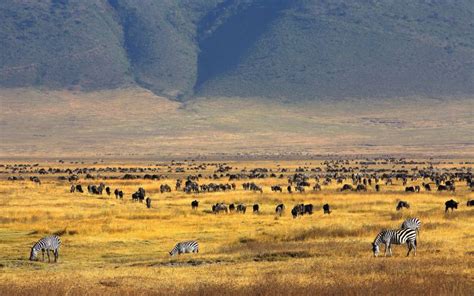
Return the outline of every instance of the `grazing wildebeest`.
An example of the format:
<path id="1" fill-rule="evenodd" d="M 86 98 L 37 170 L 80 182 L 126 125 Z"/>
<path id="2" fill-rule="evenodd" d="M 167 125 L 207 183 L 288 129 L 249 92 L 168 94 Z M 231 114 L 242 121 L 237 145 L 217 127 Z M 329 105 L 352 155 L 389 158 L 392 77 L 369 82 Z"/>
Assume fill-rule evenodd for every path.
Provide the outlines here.
<path id="1" fill-rule="evenodd" d="M 415 188 L 416 187 L 410 186 L 405 188 L 405 192 L 415 192 Z"/>
<path id="2" fill-rule="evenodd" d="M 199 205 L 199 202 L 197 200 L 193 200 L 195 201 L 192 201 L 191 205 L 193 210 L 197 209 Z"/>
<path id="3" fill-rule="evenodd" d="M 379 192 L 380 190 L 380 185 L 378 184 L 376 184 L 375 187 L 376 192 Z"/>
<path id="4" fill-rule="evenodd" d="M 445 185 L 439 185 L 437 190 L 440 191 L 448 191 L 449 187 Z"/>
<path id="5" fill-rule="evenodd" d="M 274 192 L 282 192 L 282 190 L 281 186 L 275 185 L 277 186 L 271 186 L 271 191 Z"/>
<path id="6" fill-rule="evenodd" d="M 313 191 L 321 191 L 321 186 L 319 184 L 315 184 L 313 187 Z"/>
<path id="7" fill-rule="evenodd" d="M 306 204 L 308 205 L 304 205 L 304 214 L 307 214 L 312 215 L 313 213 L 313 205 L 311 204 Z"/>
<path id="8" fill-rule="evenodd" d="M 305 207 L 304 204 L 299 204 L 295 206 L 294 207 L 291 212 L 293 217 L 294 218 L 295 218 L 300 215 L 300 216 L 304 214 Z"/>
<path id="9" fill-rule="evenodd" d="M 146 204 L 147 208 L 151 208 L 151 203 L 152 201 L 150 197 L 147 197 L 146 200 Z"/>
<path id="10" fill-rule="evenodd" d="M 118 194 L 119 198 L 122 199 L 123 199 L 123 191 L 120 190 Z"/>
<path id="11" fill-rule="evenodd" d="M 133 193 L 132 196 L 132 200 L 134 201 L 138 201 L 143 202 L 143 201 L 145 198 L 145 190 L 141 187 L 140 187 L 137 192 Z"/>
<path id="12" fill-rule="evenodd" d="M 474 200 L 469 200 L 468 202 L 467 200 L 467 205 L 468 207 L 473 206 L 474 206 Z"/>
<path id="13" fill-rule="evenodd" d="M 284 204 L 281 204 L 277 205 L 277 206 L 275 211 L 277 215 L 282 216 L 283 212 L 285 208 Z"/>
<path id="14" fill-rule="evenodd" d="M 30 181 L 31 181 L 39 185 L 41 185 L 41 182 L 39 177 L 35 176 L 30 176 Z"/>
<path id="15" fill-rule="evenodd" d="M 228 209 L 227 206 L 223 203 L 216 203 L 216 204 L 212 206 L 212 211 L 216 214 L 222 212 L 228 213 Z"/>
<path id="16" fill-rule="evenodd" d="M 114 194 L 115 196 L 117 200 L 119 196 L 119 189 L 115 189 L 114 192 Z"/>
<path id="17" fill-rule="evenodd" d="M 292 193 L 292 187 L 289 185 L 287 188 L 288 193 Z"/>
<path id="18" fill-rule="evenodd" d="M 405 208 L 409 209 L 410 207 L 409 203 L 405 201 L 399 201 L 396 208 L 397 211 L 402 210 L 400 209 Z"/>
<path id="19" fill-rule="evenodd" d="M 324 204 L 323 207 L 324 214 L 330 214 L 332 211 L 331 212 L 329 204 Z"/>
<path id="20" fill-rule="evenodd" d="M 421 190 L 420 186 L 416 185 L 415 188 L 415 192 L 419 193 Z"/>
<path id="21" fill-rule="evenodd" d="M 109 188 L 108 185 L 105 189 L 108 196 L 110 196 L 111 192 L 110 186 Z"/>
<path id="22" fill-rule="evenodd" d="M 77 184 L 76 187 L 76 191 L 81 192 L 79 193 L 83 193 L 83 190 L 81 185 L 79 184 Z"/>
<path id="23" fill-rule="evenodd" d="M 74 193 L 76 188 L 74 185 L 71 185 L 70 189 L 70 193 Z"/>
<path id="24" fill-rule="evenodd" d="M 246 210 L 246 206 L 243 204 L 238 204 L 236 208 L 236 212 L 238 213 L 242 213 L 245 214 Z"/>
<path id="25" fill-rule="evenodd" d="M 235 204 L 233 203 L 229 205 L 229 211 L 231 212 L 235 211 Z"/>
<path id="26" fill-rule="evenodd" d="M 358 191 L 367 191 L 367 187 L 365 185 L 361 184 L 359 184 L 358 186 L 357 184 L 356 191 L 360 192 Z"/>
<path id="27" fill-rule="evenodd" d="M 445 202 L 445 213 L 448 212 L 448 209 L 451 209 L 452 213 L 455 208 L 456 210 L 458 206 L 458 202 L 457 202 L 452 199 L 450 200 Z"/>
<path id="28" fill-rule="evenodd" d="M 341 187 L 341 191 L 351 191 L 353 190 L 353 186 L 349 184 L 344 184 L 342 188 Z"/>

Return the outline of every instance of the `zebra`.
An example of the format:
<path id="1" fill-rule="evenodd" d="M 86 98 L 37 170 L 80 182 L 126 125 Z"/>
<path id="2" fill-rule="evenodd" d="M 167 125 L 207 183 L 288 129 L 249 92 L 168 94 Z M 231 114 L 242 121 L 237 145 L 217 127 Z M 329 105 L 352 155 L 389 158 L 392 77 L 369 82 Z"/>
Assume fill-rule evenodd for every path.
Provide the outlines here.
<path id="1" fill-rule="evenodd" d="M 407 243 L 408 249 L 407 257 L 409 255 L 412 249 L 414 249 L 414 254 L 416 257 L 416 230 L 407 228 L 408 229 L 390 230 L 384 230 L 378 234 L 372 244 L 374 256 L 377 257 L 380 251 L 378 246 L 381 244 L 385 244 L 385 257 L 387 254 L 387 248 L 390 256 L 392 255 L 391 244 L 395 244 L 399 245 L 400 244 Z"/>
<path id="2" fill-rule="evenodd" d="M 59 256 L 59 248 L 61 244 L 61 241 L 59 236 L 54 235 L 52 236 L 45 237 L 39 240 L 31 249 L 30 259 L 31 261 L 36 260 L 39 251 L 41 250 L 42 252 L 42 261 L 44 261 L 44 252 L 46 251 L 48 258 L 48 262 L 50 262 L 50 257 L 49 250 L 53 251 L 54 257 L 55 258 L 54 262 L 57 262 L 57 260 Z"/>
<path id="3" fill-rule="evenodd" d="M 198 253 L 199 251 L 199 246 L 197 241 L 191 240 L 193 241 L 188 241 L 177 243 L 175 247 L 169 252 L 170 256 L 175 256 L 176 254 L 189 253 Z"/>

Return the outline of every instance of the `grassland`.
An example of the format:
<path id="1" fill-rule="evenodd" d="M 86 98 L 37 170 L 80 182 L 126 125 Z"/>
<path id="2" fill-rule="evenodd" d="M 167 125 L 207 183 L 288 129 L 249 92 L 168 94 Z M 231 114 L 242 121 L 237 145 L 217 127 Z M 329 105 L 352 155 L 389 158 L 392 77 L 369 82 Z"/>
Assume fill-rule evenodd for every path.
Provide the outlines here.
<path id="1" fill-rule="evenodd" d="M 166 183 L 174 187 L 174 181 L 179 175 L 162 168 L 170 179 L 158 181 L 138 180 L 104 180 L 107 185 L 124 190 L 125 200 L 116 200 L 112 197 L 69 193 L 69 184 L 47 175 L 40 186 L 28 181 L 8 182 L 2 174 L 0 182 L 0 295 L 62 294 L 73 295 L 231 295 L 363 294 L 470 295 L 474 288 L 474 237 L 473 232 L 474 212 L 465 206 L 467 200 L 474 197 L 464 184 L 459 185 L 455 194 L 435 193 L 405 194 L 400 183 L 383 187 L 383 192 L 341 193 L 335 183 L 323 187 L 322 192 L 297 194 L 271 193 L 268 186 L 275 184 L 286 185 L 286 179 L 268 178 L 255 181 L 264 187 L 264 194 L 242 191 L 238 181 L 238 190 L 226 193 L 186 194 L 179 192 L 159 194 L 159 185 Z M 406 258 L 406 246 L 395 246 L 393 258 L 376 258 L 372 256 L 370 243 L 382 228 L 398 228 L 405 217 L 419 217 L 423 222 L 417 256 Z M 37 239 L 51 233 L 61 233 L 63 243 L 58 264 L 28 261 L 29 249 Z M 261 214 L 209 214 L 212 203 L 222 202 L 260 203 Z M 289 208 L 298 202 L 313 203 L 317 209 L 315 215 L 292 219 L 288 209 L 281 219 L 274 215 L 275 205 L 282 202 Z M 295 168 L 300 165 L 315 166 L 320 164 L 314 162 L 248 162 L 230 163 L 234 168 L 273 167 Z M 177 241 L 197 239 L 201 247 L 200 254 L 188 254 L 171 258 L 168 253 Z M 142 185 L 153 200 L 151 209 L 130 200 L 129 195 Z M 452 197 L 462 203 L 455 213 L 444 214 L 444 202 Z M 396 200 L 408 200 L 412 208 L 399 212 L 395 211 Z M 327 201 L 333 209 L 332 215 L 323 215 L 321 207 Z M 191 211 L 190 202 L 196 198 L 200 201 L 199 210 Z M 219 180 L 201 179 L 201 183 L 228 181 L 224 178 Z M 99 181 L 80 180 L 85 185 Z M 210 170 L 201 172 L 204 176 L 212 174 Z"/>
<path id="2" fill-rule="evenodd" d="M 1 89 L 0 95 L 0 157 L 32 157 L 36 159 L 50 157 L 135 158 L 198 158 L 226 157 L 231 159 L 268 156 L 282 156 L 287 159 L 293 155 L 305 159 L 330 155 L 392 155 L 399 154 L 426 157 L 443 155 L 464 158 L 474 158 L 474 101 L 472 97 L 456 98 L 435 98 L 409 97 L 386 100 L 371 99 L 309 102 L 301 103 L 253 98 L 203 98 L 185 103 L 174 102 L 138 88 L 109 91 L 85 92 L 61 91 L 49 91 L 33 89 Z"/>

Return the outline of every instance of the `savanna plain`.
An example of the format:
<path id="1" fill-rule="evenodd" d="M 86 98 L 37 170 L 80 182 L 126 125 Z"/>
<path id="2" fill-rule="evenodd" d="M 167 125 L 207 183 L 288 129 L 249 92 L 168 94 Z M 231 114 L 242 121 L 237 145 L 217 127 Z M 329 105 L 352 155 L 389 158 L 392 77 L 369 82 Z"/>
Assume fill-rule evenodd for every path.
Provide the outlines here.
<path id="1" fill-rule="evenodd" d="M 320 160 L 266 161 L 119 161 L 58 161 L 26 162 L 3 160 L 0 169 L 0 295 L 282 295 L 344 295 L 353 294 L 376 295 L 472 295 L 474 288 L 474 207 L 467 207 L 466 202 L 474 198 L 474 194 L 464 181 L 456 182 L 456 192 L 424 191 L 422 183 L 431 181 L 420 177 L 408 179 L 405 186 L 400 179 L 393 178 L 393 185 L 380 180 L 381 190 L 376 192 L 372 183 L 365 192 L 339 191 L 343 184 L 352 184 L 351 174 L 388 174 L 405 173 L 415 175 L 423 169 L 443 174 L 471 173 L 474 162 L 467 160 L 363 160 L 352 159 L 342 162 Z M 417 217 L 422 221 L 416 256 L 406 257 L 407 245 L 393 246 L 393 257 L 373 257 L 371 244 L 381 229 L 396 229 L 408 217 Z M 29 260 L 30 249 L 37 240 L 49 234 L 59 234 L 62 241 L 58 263 Z M 198 184 L 235 183 L 236 189 L 223 192 L 187 193 L 174 189 L 177 178 L 185 181 L 188 175 L 199 176 Z M 170 257 L 169 252 L 176 243 L 184 240 L 198 240 L 200 252 Z M 288 178 L 298 172 L 309 176 L 310 186 L 303 192 L 287 193 Z M 212 213 L 211 206 L 219 202 L 247 204 L 247 213 Z M 87 185 L 101 183 L 124 192 L 124 199 L 116 199 L 114 195 L 87 193 Z M 70 177 L 69 171 L 77 168 L 96 169 L 78 174 L 79 180 L 72 182 L 84 186 L 84 193 L 70 192 L 71 183 L 58 177 Z M 314 204 L 314 214 L 293 218 L 290 212 L 294 204 Z M 132 201 L 131 196 L 141 186 L 152 200 L 150 209 L 143 203 Z M 257 168 L 264 169 L 262 178 L 229 180 L 230 175 L 248 175 Z M 263 193 L 243 190 L 242 184 L 246 182 L 253 182 L 263 188 Z M 458 209 L 445 214 L 445 200 L 459 201 Z M 106 168 L 133 169 L 137 179 L 123 179 L 123 171 Z M 329 184 L 323 184 L 325 176 L 335 175 L 348 177 L 340 184 L 333 178 Z M 275 207 L 282 202 L 287 208 L 281 217 L 275 214 Z M 397 211 L 396 204 L 401 200 L 409 202 L 410 208 Z M 422 186 L 420 193 L 405 193 L 405 187 Z M 166 183 L 172 188 L 171 192 L 161 193 L 159 187 Z M 322 206 L 327 203 L 331 206 L 332 214 L 323 214 Z M 318 175 L 322 191 L 312 191 Z M 281 185 L 283 192 L 271 192 L 270 186 Z M 159 179 L 143 179 L 145 174 L 159 174 Z M 252 213 L 252 204 L 260 204 L 260 213 Z M 192 200 L 199 200 L 198 210 L 191 209 Z M 41 184 L 30 181 L 29 176 L 39 176 Z M 7 180 L 13 176 L 23 176 L 24 180 Z M 47 173 L 38 174 L 43 167 Z M 20 163 L 29 165 L 21 168 Z"/>

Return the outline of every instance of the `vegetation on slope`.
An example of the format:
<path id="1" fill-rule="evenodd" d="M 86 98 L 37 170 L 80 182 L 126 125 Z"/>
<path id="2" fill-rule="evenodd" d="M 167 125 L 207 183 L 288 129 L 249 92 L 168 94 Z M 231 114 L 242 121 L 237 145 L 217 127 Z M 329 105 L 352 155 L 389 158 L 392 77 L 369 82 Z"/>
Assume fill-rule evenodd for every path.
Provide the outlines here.
<path id="1" fill-rule="evenodd" d="M 0 60 L 0 86 L 8 87 L 29 86 L 43 86 L 54 88 L 106 89 L 136 83 L 157 93 L 172 98 L 186 98 L 192 96 L 243 96 L 284 97 L 294 99 L 311 99 L 325 97 L 340 97 L 420 95 L 474 94 L 474 41 L 473 6 L 471 1 L 351 1 L 298 0 L 294 1 L 236 0 L 175 1 L 129 0 L 80 0 L 21 1 L 5 0 L 0 3 L 0 37 L 2 41 Z"/>

